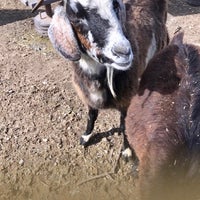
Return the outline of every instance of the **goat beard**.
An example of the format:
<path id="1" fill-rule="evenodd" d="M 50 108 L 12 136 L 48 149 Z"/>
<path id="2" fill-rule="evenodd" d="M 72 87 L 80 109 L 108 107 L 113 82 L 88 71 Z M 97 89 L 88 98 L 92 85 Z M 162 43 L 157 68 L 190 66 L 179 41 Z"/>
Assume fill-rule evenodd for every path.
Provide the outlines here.
<path id="1" fill-rule="evenodd" d="M 114 68 L 107 66 L 107 76 L 108 86 L 113 97 L 116 98 L 117 96 L 114 90 L 113 86 L 113 82 Z"/>

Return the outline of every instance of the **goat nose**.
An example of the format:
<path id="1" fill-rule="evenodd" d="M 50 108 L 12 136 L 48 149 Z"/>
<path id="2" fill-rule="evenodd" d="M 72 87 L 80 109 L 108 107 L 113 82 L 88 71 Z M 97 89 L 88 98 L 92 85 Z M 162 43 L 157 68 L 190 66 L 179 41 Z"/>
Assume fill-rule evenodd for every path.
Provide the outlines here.
<path id="1" fill-rule="evenodd" d="M 116 45 L 111 49 L 113 50 L 111 50 L 114 55 L 120 57 L 126 57 L 130 55 L 131 51 L 130 47 L 129 47 L 122 45 Z"/>

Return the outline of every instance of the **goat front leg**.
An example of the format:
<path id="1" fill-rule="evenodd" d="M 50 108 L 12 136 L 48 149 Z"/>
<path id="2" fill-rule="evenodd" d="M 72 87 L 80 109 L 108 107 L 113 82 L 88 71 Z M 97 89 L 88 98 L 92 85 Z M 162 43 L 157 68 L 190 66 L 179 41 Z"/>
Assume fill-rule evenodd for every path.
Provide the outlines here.
<path id="1" fill-rule="evenodd" d="M 121 114 L 120 117 L 120 131 L 122 132 L 123 140 L 122 155 L 125 160 L 129 160 L 132 156 L 132 151 L 129 144 L 125 131 L 126 130 L 125 125 L 125 120 L 127 112 L 128 111 L 121 111 L 120 114 Z"/>
<path id="2" fill-rule="evenodd" d="M 93 133 L 91 132 L 93 131 L 95 122 L 98 116 L 98 111 L 99 110 L 95 109 L 89 107 L 88 117 L 87 126 L 85 133 L 81 136 L 80 140 L 80 144 L 84 146 L 86 146 L 88 143 Z"/>

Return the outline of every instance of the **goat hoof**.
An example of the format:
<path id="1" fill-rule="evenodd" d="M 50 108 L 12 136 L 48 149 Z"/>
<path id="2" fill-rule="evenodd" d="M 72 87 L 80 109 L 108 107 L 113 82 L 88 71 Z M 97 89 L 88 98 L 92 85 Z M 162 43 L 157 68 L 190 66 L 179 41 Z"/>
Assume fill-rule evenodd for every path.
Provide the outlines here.
<path id="1" fill-rule="evenodd" d="M 82 136 L 80 139 L 80 145 L 85 146 L 87 145 L 87 140 L 86 142 Z"/>
<path id="2" fill-rule="evenodd" d="M 127 162 L 131 160 L 132 158 L 132 151 L 128 146 L 126 149 L 122 150 L 122 158 Z"/>
<path id="3" fill-rule="evenodd" d="M 87 146 L 88 143 L 92 135 L 92 133 L 87 135 L 84 134 L 81 136 L 80 141 L 80 145 Z"/>

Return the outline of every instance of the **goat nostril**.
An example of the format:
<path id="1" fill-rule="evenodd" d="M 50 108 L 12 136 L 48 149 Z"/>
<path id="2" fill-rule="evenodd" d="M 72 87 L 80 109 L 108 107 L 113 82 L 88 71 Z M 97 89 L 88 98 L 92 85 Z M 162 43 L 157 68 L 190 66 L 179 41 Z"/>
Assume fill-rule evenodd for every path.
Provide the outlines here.
<path id="1" fill-rule="evenodd" d="M 111 50 L 114 55 L 118 57 L 126 57 L 130 55 L 131 53 L 131 49 L 129 47 L 121 46 L 114 46 Z"/>

